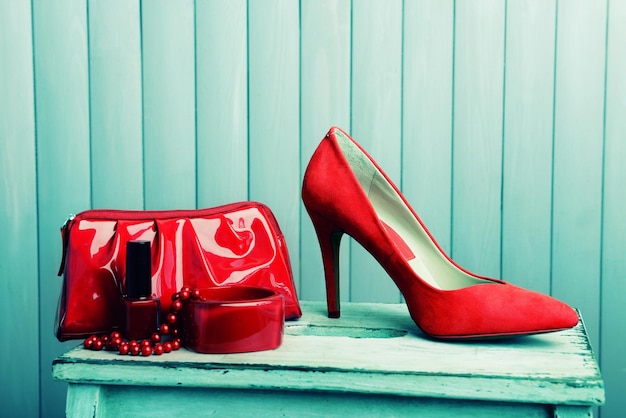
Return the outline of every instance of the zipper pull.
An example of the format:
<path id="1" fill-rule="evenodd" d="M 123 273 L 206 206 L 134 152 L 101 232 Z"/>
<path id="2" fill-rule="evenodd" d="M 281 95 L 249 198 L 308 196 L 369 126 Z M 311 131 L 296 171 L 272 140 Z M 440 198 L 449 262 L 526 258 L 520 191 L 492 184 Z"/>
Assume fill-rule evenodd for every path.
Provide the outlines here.
<path id="1" fill-rule="evenodd" d="M 73 214 L 69 214 L 63 225 L 62 225 L 60 230 L 62 238 L 62 257 L 58 275 L 59 276 L 63 275 L 66 260 L 68 241 L 69 243 L 69 227 L 70 223 L 77 217 Z"/>
<path id="2" fill-rule="evenodd" d="M 70 213 L 61 227 L 62 232 L 68 225 L 71 221 L 75 219 L 76 215 Z"/>

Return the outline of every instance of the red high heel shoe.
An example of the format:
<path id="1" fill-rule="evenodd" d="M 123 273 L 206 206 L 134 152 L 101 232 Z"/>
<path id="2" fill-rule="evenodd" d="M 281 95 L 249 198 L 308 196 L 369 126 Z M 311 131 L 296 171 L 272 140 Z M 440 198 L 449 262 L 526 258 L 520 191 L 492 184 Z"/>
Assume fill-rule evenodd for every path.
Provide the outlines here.
<path id="1" fill-rule="evenodd" d="M 338 128 L 331 128 L 314 153 L 305 172 L 302 190 L 302 199 L 314 225 L 321 247 L 325 276 L 329 317 L 339 317 L 339 248 L 341 237 L 345 233 L 351 236 L 373 255 L 394 281 L 404 296 L 412 318 L 422 331 L 435 338 L 450 339 L 485 338 L 543 333 L 571 328 L 578 323 L 577 313 L 565 303 L 546 295 L 510 284 L 503 281 L 476 275 L 460 267 L 444 253 L 397 188 L 369 155 L 347 134 Z"/>

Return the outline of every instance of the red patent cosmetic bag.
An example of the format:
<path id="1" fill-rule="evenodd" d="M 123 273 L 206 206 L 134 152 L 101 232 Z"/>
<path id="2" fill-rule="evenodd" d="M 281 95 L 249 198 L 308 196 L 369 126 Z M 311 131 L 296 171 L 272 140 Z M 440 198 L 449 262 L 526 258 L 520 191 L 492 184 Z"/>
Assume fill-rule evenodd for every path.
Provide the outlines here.
<path id="1" fill-rule="evenodd" d="M 196 288 L 242 285 L 268 288 L 284 296 L 285 320 L 295 319 L 302 316 L 295 288 L 285 239 L 273 214 L 266 205 L 256 202 L 240 202 L 213 208 L 196 210 L 140 211 L 94 209 L 85 211 L 69 219 L 62 228 L 63 254 L 59 275 L 63 274 L 63 283 L 55 325 L 57 338 L 61 341 L 109 332 L 119 328 L 122 297 L 125 293 L 125 274 L 126 242 L 132 240 L 151 240 L 152 293 L 159 298 L 162 317 L 169 311 L 171 296 L 185 286 Z"/>

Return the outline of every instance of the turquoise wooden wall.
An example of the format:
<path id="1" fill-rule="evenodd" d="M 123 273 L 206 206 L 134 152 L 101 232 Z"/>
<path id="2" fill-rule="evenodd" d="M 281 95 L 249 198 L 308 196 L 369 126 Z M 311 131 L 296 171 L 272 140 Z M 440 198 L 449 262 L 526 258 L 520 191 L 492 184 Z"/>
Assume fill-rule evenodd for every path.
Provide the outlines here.
<path id="1" fill-rule="evenodd" d="M 2 380 L 0 403 L 9 416 L 63 416 L 65 386 L 50 379 L 50 362 L 77 342 L 57 343 L 52 326 L 62 279 L 55 277 L 61 254 L 59 228 L 68 214 L 94 207 L 145 209 L 206 207 L 246 199 L 263 201 L 273 209 L 286 235 L 301 299 L 324 299 L 321 262 L 313 231 L 299 198 L 300 181 L 310 154 L 331 124 L 349 130 L 395 180 L 444 248 L 464 267 L 557 296 L 582 311 L 607 384 L 607 403 L 602 416 L 617 416 L 626 409 L 626 314 L 623 309 L 626 293 L 626 0 L 177 0 L 0 0 L 0 310 L 5 340 L 0 346 Z M 361 247 L 348 243 L 342 257 L 344 300 L 400 302 L 401 294 Z"/>

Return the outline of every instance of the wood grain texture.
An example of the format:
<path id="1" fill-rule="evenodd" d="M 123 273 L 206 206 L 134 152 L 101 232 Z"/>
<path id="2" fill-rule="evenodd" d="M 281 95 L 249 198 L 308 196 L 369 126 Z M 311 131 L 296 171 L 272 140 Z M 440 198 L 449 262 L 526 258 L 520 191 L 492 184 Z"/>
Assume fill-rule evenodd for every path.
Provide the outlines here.
<path id="1" fill-rule="evenodd" d="M 143 178 L 142 92 L 141 55 L 141 22 L 139 1 L 116 0 L 107 2 L 88 1 L 89 29 L 89 98 L 90 102 L 92 205 L 96 207 L 142 209 L 144 205 Z"/>
<path id="2" fill-rule="evenodd" d="M 460 2 L 456 4 L 455 13 L 453 163 L 452 196 L 453 202 L 452 225 L 452 258 L 465 268 L 479 274 L 495 277 L 500 277 L 501 193 L 502 165 L 502 118 L 504 55 L 504 27 L 505 23 L 504 2 L 487 0 L 474 2 Z"/>
<path id="3" fill-rule="evenodd" d="M 605 40 L 606 4 L 602 2 L 571 1 L 559 3 L 556 54 L 556 77 L 554 123 L 554 147 L 552 255 L 552 290 L 553 294 L 581 310 L 587 319 L 593 347 L 599 347 L 600 266 L 603 132 Z M 580 27 L 587 28 L 583 33 Z"/>
<path id="4" fill-rule="evenodd" d="M 209 0 L 196 1 L 195 19 L 196 27 L 197 113 L 197 166 L 198 207 L 209 207 L 248 199 L 248 109 L 247 12 L 247 1 Z"/>
<path id="5" fill-rule="evenodd" d="M 0 349 L 0 368 L 4 382 L 0 395 L 0 405 L 7 416 L 36 416 L 39 412 L 40 393 L 38 385 L 32 384 L 39 380 L 39 329 L 39 313 L 37 309 L 36 290 L 38 286 L 37 255 L 37 209 L 36 170 L 33 67 L 32 57 L 31 8 L 30 2 L 0 1 L 0 125 L 0 224 L 2 228 L 2 238 L 0 242 L 0 315 L 11 320 L 5 321 L 5 334 L 18 341 L 28 342 L 16 351 L 11 344 L 1 344 Z"/>
<path id="6" fill-rule="evenodd" d="M 606 382 L 607 404 L 602 409 L 602 417 L 620 416 L 626 409 L 626 399 L 623 395 L 626 391 L 626 357 L 623 352 L 626 345 L 626 323 L 624 311 L 624 303 L 626 292 L 626 220 L 624 207 L 626 203 L 626 188 L 623 183 L 626 178 L 626 117 L 626 55 L 626 44 L 621 40 L 626 39 L 626 1 L 613 1 L 609 4 L 608 25 L 607 64 L 605 96 L 605 135 L 603 177 L 603 207 L 601 297 L 600 311 L 601 329 L 600 327 L 601 340 L 598 352 L 604 377 Z"/>
<path id="7" fill-rule="evenodd" d="M 552 153 L 554 70 L 556 3 L 551 1 L 512 1 L 507 3 L 506 59 L 504 118 L 502 245 L 502 279 L 545 293 L 550 292 L 552 180 Z"/>
<path id="8" fill-rule="evenodd" d="M 355 140 L 363 146 L 397 185 L 401 186 L 401 100 L 402 5 L 400 1 L 389 1 L 384 3 L 370 0 L 359 0 L 352 3 L 352 49 L 351 134 Z M 353 241 L 351 247 L 350 272 L 351 278 L 350 301 L 373 301 L 396 302 L 400 301 L 400 294 L 397 288 L 377 262 L 357 243 Z"/>
<path id="9" fill-rule="evenodd" d="M 295 255 L 290 258 L 294 272 L 299 272 L 299 235 L 300 208 L 299 199 L 300 194 L 299 87 L 299 3 L 287 0 L 274 0 L 270 1 L 252 0 L 249 4 L 248 38 L 249 46 L 248 56 L 249 62 L 249 176 L 248 183 L 250 199 L 264 202 L 271 208 L 283 230 L 290 253 Z"/>
<path id="10" fill-rule="evenodd" d="M 331 126 L 338 126 L 349 131 L 350 125 L 350 65 L 351 25 L 350 2 L 346 0 L 341 1 L 329 0 L 322 1 L 310 0 L 301 2 L 301 84 L 300 88 L 301 102 L 300 164 L 302 175 L 313 152 Z M 301 204 L 300 231 L 300 262 L 299 281 L 300 297 L 306 300 L 325 300 L 324 276 L 319 244 L 310 219 Z M 345 236 L 340 254 L 340 300 L 348 300 L 350 296 L 349 237 Z"/>
<path id="11" fill-rule="evenodd" d="M 48 366 L 58 354 L 65 351 L 72 343 L 57 343 L 53 333 L 53 325 L 62 284 L 62 280 L 56 276 L 61 258 L 61 243 L 59 229 L 68 215 L 89 208 L 91 204 L 89 100 L 87 10 L 85 1 L 77 0 L 64 0 L 56 2 L 40 1 L 33 1 L 34 45 L 34 69 L 36 109 L 37 191 L 38 228 L 39 318 L 40 370 L 49 370 Z M 41 372 L 40 377 L 40 411 L 51 411 L 51 415 L 62 415 L 65 405 L 66 384 L 53 381 L 49 373 Z M 32 262 L 32 259 L 22 259 L 21 262 Z"/>
<path id="12" fill-rule="evenodd" d="M 194 2 L 190 0 L 175 2 L 164 0 L 157 0 L 141 3 L 142 30 L 143 106 L 144 144 L 143 154 L 145 163 L 144 172 L 144 201 L 147 209 L 196 208 L 196 122 L 195 107 Z"/>

